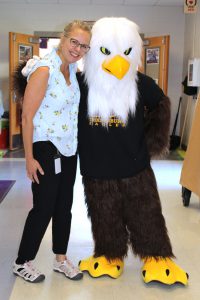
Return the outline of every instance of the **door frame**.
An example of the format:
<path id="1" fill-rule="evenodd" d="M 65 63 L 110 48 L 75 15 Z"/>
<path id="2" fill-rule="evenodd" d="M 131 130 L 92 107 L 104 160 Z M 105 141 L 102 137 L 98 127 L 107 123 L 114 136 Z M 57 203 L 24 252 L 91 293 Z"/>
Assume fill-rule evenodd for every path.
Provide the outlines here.
<path id="1" fill-rule="evenodd" d="M 142 73 L 146 74 L 146 50 L 149 49 L 158 48 L 159 50 L 159 71 L 158 84 L 165 94 L 167 95 L 168 89 L 168 73 L 169 57 L 170 37 L 169 35 L 164 35 L 166 36 L 146 37 L 143 40 L 142 65 L 139 69 Z"/>

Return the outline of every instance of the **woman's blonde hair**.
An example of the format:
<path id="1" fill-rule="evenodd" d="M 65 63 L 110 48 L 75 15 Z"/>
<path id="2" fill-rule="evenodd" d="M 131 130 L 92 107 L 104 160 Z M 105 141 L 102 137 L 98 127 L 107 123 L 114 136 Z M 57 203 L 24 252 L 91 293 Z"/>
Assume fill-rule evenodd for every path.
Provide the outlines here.
<path id="1" fill-rule="evenodd" d="M 81 30 L 88 32 L 91 36 L 91 26 L 88 25 L 87 22 L 86 22 L 79 20 L 73 20 L 73 21 L 67 24 L 64 29 L 63 34 L 66 38 L 75 28 L 83 29 Z"/>
<path id="2" fill-rule="evenodd" d="M 58 47 L 59 52 L 61 50 L 61 46 L 63 38 L 64 37 L 68 37 L 71 32 L 75 29 L 77 28 L 82 30 L 86 32 L 91 36 L 91 26 L 86 22 L 79 20 L 73 20 L 73 21 L 67 24 L 64 29 L 61 35 L 61 39 L 59 44 Z"/>

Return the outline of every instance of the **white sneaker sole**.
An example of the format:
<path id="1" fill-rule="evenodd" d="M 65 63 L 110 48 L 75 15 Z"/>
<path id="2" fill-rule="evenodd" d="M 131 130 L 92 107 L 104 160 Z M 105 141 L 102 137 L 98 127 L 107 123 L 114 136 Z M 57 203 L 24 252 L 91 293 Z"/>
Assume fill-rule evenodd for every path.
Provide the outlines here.
<path id="1" fill-rule="evenodd" d="M 45 275 L 43 274 L 39 275 L 38 277 L 33 280 L 30 280 L 30 279 L 23 276 L 23 275 L 16 271 L 13 271 L 13 272 L 15 275 L 20 277 L 26 281 L 32 283 L 37 283 L 41 282 L 45 279 Z"/>
<path id="2" fill-rule="evenodd" d="M 65 272 L 62 271 L 58 268 L 54 268 L 53 270 L 58 273 L 60 273 L 64 275 L 66 277 L 71 280 L 81 280 L 83 277 L 83 273 L 79 273 L 73 277 L 71 277 L 67 276 Z"/>

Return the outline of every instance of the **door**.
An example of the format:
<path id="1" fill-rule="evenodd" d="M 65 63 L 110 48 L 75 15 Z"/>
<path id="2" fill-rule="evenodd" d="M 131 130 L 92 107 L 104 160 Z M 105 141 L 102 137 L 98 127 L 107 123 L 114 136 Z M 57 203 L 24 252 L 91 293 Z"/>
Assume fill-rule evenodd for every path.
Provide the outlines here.
<path id="1" fill-rule="evenodd" d="M 17 99 L 15 94 L 12 89 L 12 76 L 15 69 L 18 64 L 24 61 L 26 61 L 34 55 L 39 55 L 39 38 L 35 36 L 31 35 L 23 34 L 19 33 L 9 32 L 9 72 L 9 80 L 10 84 L 9 91 L 9 146 L 10 150 L 19 149 L 22 145 L 22 140 L 21 117 L 21 106 L 20 99 Z"/>
<path id="2" fill-rule="evenodd" d="M 149 37 L 144 38 L 143 41 L 143 49 L 142 62 L 142 66 L 139 70 L 145 74 L 153 78 L 159 86 L 164 92 L 167 96 L 168 80 L 168 72 L 169 50 L 169 46 L 170 38 L 167 34 L 167 36 Z"/>

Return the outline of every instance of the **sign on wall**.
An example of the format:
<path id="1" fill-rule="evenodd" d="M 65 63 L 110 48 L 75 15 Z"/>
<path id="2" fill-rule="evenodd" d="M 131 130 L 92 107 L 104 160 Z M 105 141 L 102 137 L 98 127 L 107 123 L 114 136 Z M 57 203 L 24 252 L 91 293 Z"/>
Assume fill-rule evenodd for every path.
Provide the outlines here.
<path id="1" fill-rule="evenodd" d="M 184 13 L 196 13 L 197 11 L 197 0 L 184 0 Z"/>

